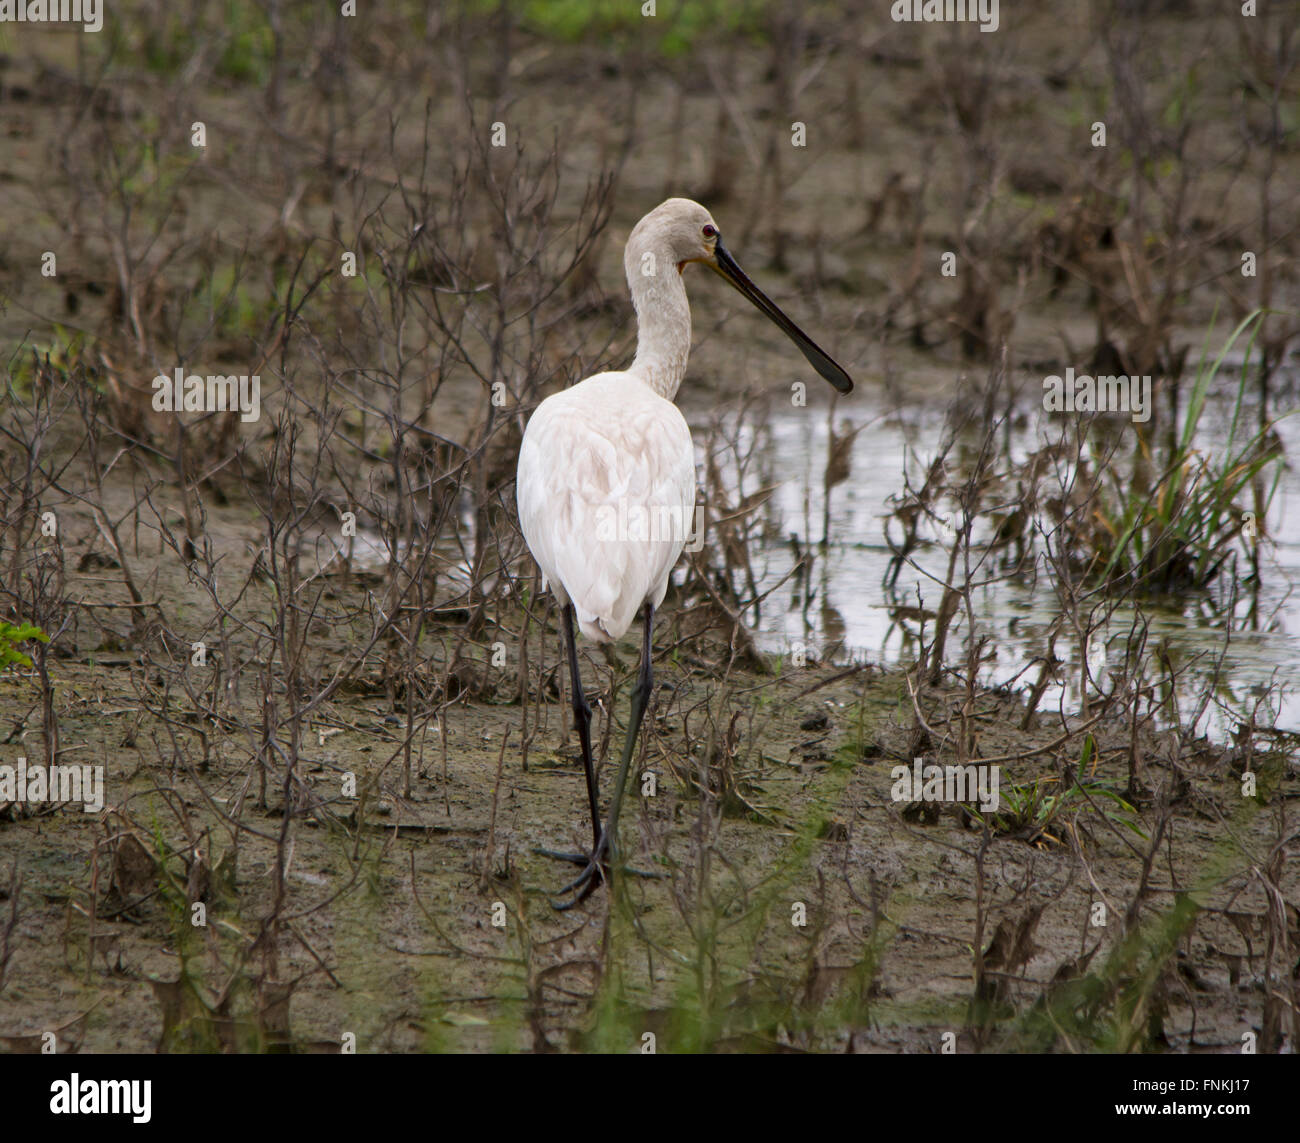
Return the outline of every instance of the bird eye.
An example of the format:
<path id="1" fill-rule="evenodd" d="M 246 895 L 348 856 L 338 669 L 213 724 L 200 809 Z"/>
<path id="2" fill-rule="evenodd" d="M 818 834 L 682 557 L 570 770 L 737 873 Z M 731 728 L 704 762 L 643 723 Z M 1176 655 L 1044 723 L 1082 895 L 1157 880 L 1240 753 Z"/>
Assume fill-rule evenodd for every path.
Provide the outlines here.
<path id="1" fill-rule="evenodd" d="M 703 228 L 702 232 L 705 238 L 715 238 L 718 234 L 717 228 L 711 224 L 706 224 Z"/>

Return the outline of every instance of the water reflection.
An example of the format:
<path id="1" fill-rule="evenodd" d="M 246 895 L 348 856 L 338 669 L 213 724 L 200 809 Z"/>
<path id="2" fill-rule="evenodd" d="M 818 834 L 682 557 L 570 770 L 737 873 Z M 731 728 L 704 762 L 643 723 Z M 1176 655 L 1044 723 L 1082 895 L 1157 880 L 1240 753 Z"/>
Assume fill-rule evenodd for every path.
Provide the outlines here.
<path id="1" fill-rule="evenodd" d="M 929 575 L 894 557 L 883 530 L 907 472 L 914 489 L 925 490 L 945 429 L 941 411 L 908 413 L 905 423 L 879 404 L 880 395 L 864 385 L 831 429 L 826 415 L 774 401 L 764 412 L 746 409 L 713 436 L 714 464 L 735 503 L 761 489 L 770 489 L 754 531 L 753 586 L 764 602 L 751 615 L 763 650 L 780 653 L 805 645 L 825 657 L 867 656 L 887 664 L 917 657 L 922 619 L 930 632 L 941 598 L 953 521 L 930 524 L 907 555 Z M 1188 670 L 1188 684 L 1176 698 L 1184 717 L 1194 714 L 1194 696 L 1212 679 L 1220 702 L 1240 714 L 1272 686 L 1289 683 L 1300 671 L 1300 514 L 1300 471 L 1286 467 L 1269 514 L 1256 591 L 1229 592 L 1230 578 L 1223 575 L 1214 594 L 1188 593 L 1140 606 L 1148 622 L 1147 649 Z M 991 582 L 972 595 L 976 625 L 991 637 L 984 673 L 986 683 L 1027 688 L 1039 674 L 1053 631 L 1058 664 L 1039 708 L 1077 710 L 1084 651 L 1074 634 L 1061 626 L 1056 594 L 1043 575 L 1001 580 L 987 568 Z M 1035 410 L 1009 419 L 1003 443 L 1017 462 L 1039 453 L 1051 457 L 1063 420 Z M 1108 669 L 1125 662 L 1124 640 L 1137 615 L 1133 606 L 1123 606 L 1110 617 L 1104 659 L 1096 648 L 1087 649 Z M 1196 445 L 1206 450 L 1224 445 L 1232 410 L 1226 401 L 1211 399 Z M 1018 522 L 1015 489 L 999 490 L 1005 509 L 998 519 L 1006 559 L 1014 562 Z M 827 515 L 826 462 L 833 432 L 837 444 L 845 438 L 847 478 L 832 488 Z M 1300 729 L 1300 699 L 1285 693 L 1271 700 L 1281 728 Z M 1300 454 L 1300 417 L 1280 420 L 1276 430 L 1288 458 Z M 1202 729 L 1221 740 L 1231 733 L 1236 719 L 1212 708 Z M 948 462 L 962 468 L 961 450 L 979 447 L 981 432 L 959 440 Z M 698 442 L 709 440 L 708 414 L 690 418 Z M 951 664 L 965 636 L 961 629 L 950 638 L 946 658 Z M 854 428 L 845 434 L 840 422 L 850 407 Z M 905 531 L 895 520 L 892 535 L 897 546 Z"/>

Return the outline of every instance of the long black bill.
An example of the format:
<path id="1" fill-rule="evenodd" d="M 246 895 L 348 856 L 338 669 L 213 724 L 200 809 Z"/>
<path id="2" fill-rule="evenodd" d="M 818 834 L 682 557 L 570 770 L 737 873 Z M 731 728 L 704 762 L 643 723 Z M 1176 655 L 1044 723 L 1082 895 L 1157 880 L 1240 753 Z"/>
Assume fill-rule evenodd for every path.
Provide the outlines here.
<path id="1" fill-rule="evenodd" d="M 818 346 L 772 301 L 750 280 L 719 240 L 715 246 L 716 266 L 711 266 L 785 333 L 791 339 L 814 369 L 840 393 L 847 394 L 853 390 L 853 382 L 844 370 Z"/>

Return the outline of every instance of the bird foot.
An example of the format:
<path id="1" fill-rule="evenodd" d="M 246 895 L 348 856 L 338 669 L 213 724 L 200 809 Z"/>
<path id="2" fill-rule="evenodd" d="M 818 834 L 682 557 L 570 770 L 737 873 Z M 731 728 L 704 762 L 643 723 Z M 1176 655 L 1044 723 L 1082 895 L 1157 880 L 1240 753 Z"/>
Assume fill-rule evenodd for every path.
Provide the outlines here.
<path id="1" fill-rule="evenodd" d="M 567 911 L 585 900 L 595 889 L 600 884 L 607 880 L 608 866 L 604 860 L 597 860 L 594 853 L 588 860 L 578 877 L 558 891 L 559 901 L 551 900 L 552 907 L 558 911 Z M 574 894 L 565 901 L 565 895 Z"/>
<path id="2" fill-rule="evenodd" d="M 593 853 L 569 853 L 538 848 L 533 851 L 538 854 L 579 866 L 581 870 L 579 876 L 558 891 L 557 896 L 563 898 L 569 894 L 574 894 L 569 900 L 552 901 L 552 906 L 558 911 L 567 911 L 583 901 L 601 884 L 609 880 L 610 868 L 607 845 L 602 842 Z M 619 871 L 627 875 L 648 879 L 662 879 L 664 874 L 640 870 L 623 865 Z"/>
<path id="3" fill-rule="evenodd" d="M 582 867 L 586 866 L 592 859 L 592 854 L 584 852 L 570 853 L 537 847 L 532 851 L 536 854 Z"/>

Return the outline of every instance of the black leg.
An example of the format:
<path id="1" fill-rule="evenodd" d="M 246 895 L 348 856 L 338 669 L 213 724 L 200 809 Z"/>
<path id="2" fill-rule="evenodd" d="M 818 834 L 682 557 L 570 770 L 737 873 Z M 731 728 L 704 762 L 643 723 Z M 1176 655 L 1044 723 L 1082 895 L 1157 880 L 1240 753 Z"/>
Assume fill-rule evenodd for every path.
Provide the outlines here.
<path id="1" fill-rule="evenodd" d="M 598 845 L 600 838 L 600 824 L 596 782 L 590 736 L 591 709 L 585 698 L 581 680 L 574 629 L 574 614 L 572 603 L 563 607 L 563 624 L 570 671 L 573 713 L 581 748 L 593 833 L 593 845 Z"/>
<path id="2" fill-rule="evenodd" d="M 608 817 L 604 829 L 598 836 L 593 854 L 580 876 L 560 891 L 561 895 L 577 890 L 577 896 L 555 908 L 566 910 L 586 899 L 604 877 L 606 868 L 615 851 L 615 836 L 628 773 L 636 749 L 641 723 L 652 692 L 653 681 L 652 662 L 652 639 L 654 607 L 647 603 L 646 607 L 642 655 L 638 679 L 633 692 L 629 726 L 618 774 L 616 778 Z"/>

